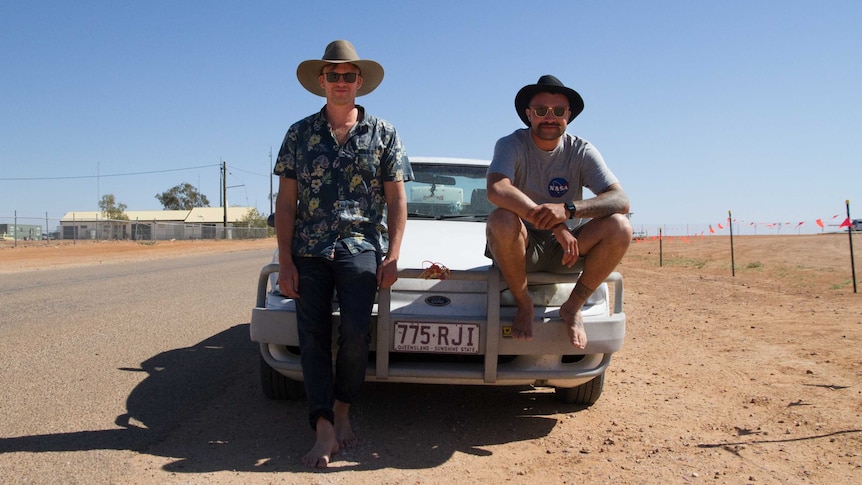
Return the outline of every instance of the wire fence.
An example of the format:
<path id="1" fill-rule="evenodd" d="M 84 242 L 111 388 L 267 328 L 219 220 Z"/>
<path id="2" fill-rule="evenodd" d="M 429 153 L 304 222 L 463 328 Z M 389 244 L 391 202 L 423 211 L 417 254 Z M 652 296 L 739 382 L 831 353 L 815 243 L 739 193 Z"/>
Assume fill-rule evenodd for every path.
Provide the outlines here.
<path id="1" fill-rule="evenodd" d="M 821 225 L 814 223 L 800 222 L 771 223 L 732 222 L 732 235 L 803 235 L 837 233 L 847 233 L 847 227 L 842 228 L 839 221 Z M 636 237 L 658 237 L 660 229 L 664 236 L 686 236 L 690 237 L 705 236 L 729 236 L 731 231 L 731 226 L 728 222 L 708 223 L 645 224 L 639 224 L 633 221 L 632 225 Z M 854 231 L 862 230 L 862 225 L 854 220 L 852 227 Z"/>
<path id="2" fill-rule="evenodd" d="M 16 215 L 12 217 L 0 217 L 0 236 L 6 241 L 95 240 L 121 240 L 144 241 L 176 240 L 229 239 L 253 239 L 270 237 L 273 233 L 273 229 L 266 227 L 253 227 L 230 224 L 226 227 L 221 223 L 187 223 L 152 221 L 103 219 L 98 221 L 86 220 L 78 221 L 58 218 L 23 216 Z"/>
<path id="3" fill-rule="evenodd" d="M 275 233 L 269 227 L 245 227 L 234 224 L 226 227 L 221 223 L 191 223 L 127 220 L 71 221 L 49 216 L 18 215 L 10 216 L 0 213 L 0 236 L 6 240 L 30 241 L 35 240 L 135 240 L 149 241 L 168 240 L 221 239 L 249 239 L 270 237 Z M 840 220 L 821 225 L 813 223 L 770 223 L 732 222 L 733 235 L 793 235 L 846 232 L 848 228 L 839 228 Z M 633 227 L 636 239 L 658 237 L 660 230 L 664 236 L 728 236 L 732 228 L 729 223 L 711 223 L 639 224 L 633 221 Z M 853 220 L 852 230 L 861 231 L 862 225 L 858 220 Z"/>

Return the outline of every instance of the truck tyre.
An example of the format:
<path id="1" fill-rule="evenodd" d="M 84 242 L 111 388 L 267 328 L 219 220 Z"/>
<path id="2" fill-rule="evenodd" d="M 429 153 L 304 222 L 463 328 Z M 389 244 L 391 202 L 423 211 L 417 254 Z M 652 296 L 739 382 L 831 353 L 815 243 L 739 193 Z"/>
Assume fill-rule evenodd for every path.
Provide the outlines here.
<path id="1" fill-rule="evenodd" d="M 261 355 L 260 360 L 260 373 L 262 389 L 265 396 L 270 399 L 277 400 L 297 400 L 305 397 L 305 391 L 303 382 L 293 380 L 288 378 L 274 370 Z"/>
<path id="2" fill-rule="evenodd" d="M 598 400 L 603 390 L 604 379 L 605 375 L 604 372 L 591 380 L 579 386 L 572 388 L 555 388 L 555 394 L 562 402 L 566 404 L 590 406 Z"/>

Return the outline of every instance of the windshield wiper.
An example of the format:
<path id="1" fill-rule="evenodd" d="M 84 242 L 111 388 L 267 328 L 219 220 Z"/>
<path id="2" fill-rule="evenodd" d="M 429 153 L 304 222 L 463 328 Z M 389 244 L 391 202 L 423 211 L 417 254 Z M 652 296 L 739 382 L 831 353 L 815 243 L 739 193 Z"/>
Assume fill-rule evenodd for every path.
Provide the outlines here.
<path id="1" fill-rule="evenodd" d="M 442 220 L 459 219 L 478 219 L 485 220 L 488 218 L 488 214 L 477 213 L 475 214 L 468 213 L 464 214 L 455 214 L 441 215 L 437 217 Z"/>
<path id="2" fill-rule="evenodd" d="M 436 219 L 439 217 L 438 216 L 413 212 L 408 212 L 407 215 L 408 218 L 430 219 Z"/>

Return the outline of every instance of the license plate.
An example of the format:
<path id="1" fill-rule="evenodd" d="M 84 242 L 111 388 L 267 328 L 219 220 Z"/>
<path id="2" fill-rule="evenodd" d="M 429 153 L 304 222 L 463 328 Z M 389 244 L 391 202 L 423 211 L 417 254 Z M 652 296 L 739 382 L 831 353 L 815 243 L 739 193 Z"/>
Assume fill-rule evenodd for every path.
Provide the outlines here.
<path id="1" fill-rule="evenodd" d="M 479 354 L 479 337 L 480 331 L 479 324 L 462 323 L 414 322 L 396 322 L 394 336 L 394 351 L 412 352 Z"/>

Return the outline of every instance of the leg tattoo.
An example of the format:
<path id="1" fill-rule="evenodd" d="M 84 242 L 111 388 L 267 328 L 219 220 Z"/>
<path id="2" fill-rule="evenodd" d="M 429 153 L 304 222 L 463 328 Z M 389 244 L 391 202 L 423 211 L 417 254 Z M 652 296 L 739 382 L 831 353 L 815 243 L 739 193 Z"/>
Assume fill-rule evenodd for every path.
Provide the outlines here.
<path id="1" fill-rule="evenodd" d="M 585 285 L 579 280 L 576 284 L 573 292 L 575 296 L 584 301 L 586 301 L 589 297 L 595 290 L 589 288 Z"/>

